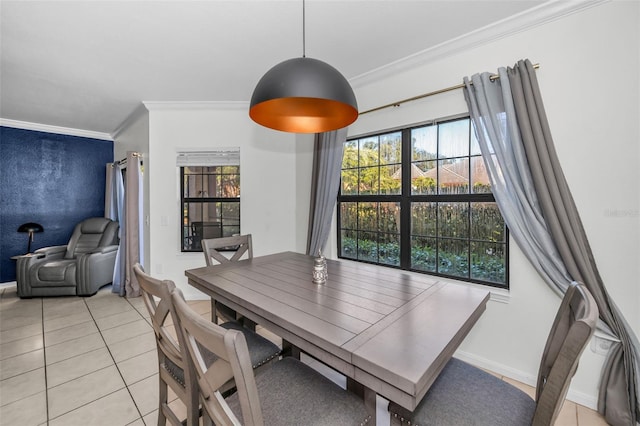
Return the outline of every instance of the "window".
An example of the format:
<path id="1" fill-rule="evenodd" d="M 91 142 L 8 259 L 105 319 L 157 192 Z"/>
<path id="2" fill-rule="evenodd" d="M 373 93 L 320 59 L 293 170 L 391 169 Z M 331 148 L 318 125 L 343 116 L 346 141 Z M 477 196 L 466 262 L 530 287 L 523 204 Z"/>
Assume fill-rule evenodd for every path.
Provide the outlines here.
<path id="1" fill-rule="evenodd" d="M 506 227 L 492 193 L 489 180 L 469 118 L 466 117 L 348 140 L 344 145 L 340 193 L 338 199 L 338 249 L 339 257 L 501 287 L 508 288 L 508 236 Z"/>
<path id="2" fill-rule="evenodd" d="M 178 164 L 180 168 L 181 196 L 181 229 L 182 243 L 181 252 L 202 252 L 201 239 L 231 236 L 240 233 L 240 178 L 239 151 L 233 150 L 216 152 L 184 153 L 178 155 Z"/>

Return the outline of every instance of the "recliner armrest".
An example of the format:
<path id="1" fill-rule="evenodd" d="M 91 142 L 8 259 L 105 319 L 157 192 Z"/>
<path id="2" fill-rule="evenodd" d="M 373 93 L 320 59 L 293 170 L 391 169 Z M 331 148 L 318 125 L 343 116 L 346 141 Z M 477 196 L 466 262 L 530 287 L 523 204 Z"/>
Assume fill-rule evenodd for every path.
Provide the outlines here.
<path id="1" fill-rule="evenodd" d="M 31 297 L 31 286 L 29 278 L 29 270 L 36 265 L 51 260 L 62 259 L 66 252 L 66 245 L 41 248 L 37 250 L 33 253 L 24 255 L 17 258 L 16 272 L 17 292 L 19 297 Z"/>
<path id="2" fill-rule="evenodd" d="M 98 248 L 91 252 L 80 255 L 77 259 L 77 269 L 76 273 L 77 281 L 77 295 L 82 296 L 89 296 L 93 294 L 102 286 L 112 282 L 114 270 L 114 266 L 117 254 L 117 245 Z"/>
<path id="3" fill-rule="evenodd" d="M 117 251 L 117 250 L 119 246 L 117 245 L 111 245 L 109 246 L 99 247 L 87 253 L 83 254 L 84 255 L 90 255 L 98 253 L 103 253 L 101 254 Z"/>
<path id="4" fill-rule="evenodd" d="M 53 260 L 62 258 L 66 252 L 66 245 L 59 246 L 54 246 L 42 248 L 35 251 L 35 252 L 18 257 L 17 262 L 18 268 L 23 267 L 31 267 L 31 266 L 46 260 Z"/>
<path id="5" fill-rule="evenodd" d="M 67 246 L 65 245 L 61 245 L 57 246 L 54 246 L 41 248 L 35 251 L 32 255 L 32 256 L 37 254 L 39 259 L 41 255 L 48 256 L 46 257 L 51 256 L 62 253 L 63 256 L 65 252 L 66 254 Z"/>

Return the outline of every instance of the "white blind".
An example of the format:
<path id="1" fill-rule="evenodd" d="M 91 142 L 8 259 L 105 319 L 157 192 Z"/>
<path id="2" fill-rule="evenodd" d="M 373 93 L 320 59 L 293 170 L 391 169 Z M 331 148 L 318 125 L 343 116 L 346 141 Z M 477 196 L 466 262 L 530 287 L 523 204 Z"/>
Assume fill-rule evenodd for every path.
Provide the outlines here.
<path id="1" fill-rule="evenodd" d="M 177 152 L 176 163 L 177 167 L 196 166 L 215 166 L 240 165 L 240 151 L 239 147 L 234 147 L 230 148 L 223 148 L 207 151 L 197 151 Z"/>

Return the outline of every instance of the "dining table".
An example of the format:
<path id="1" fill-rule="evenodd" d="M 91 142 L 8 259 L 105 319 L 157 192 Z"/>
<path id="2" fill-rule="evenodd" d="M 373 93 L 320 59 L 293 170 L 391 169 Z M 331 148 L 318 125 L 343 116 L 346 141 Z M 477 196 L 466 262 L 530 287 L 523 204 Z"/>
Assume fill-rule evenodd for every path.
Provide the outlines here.
<path id="1" fill-rule="evenodd" d="M 207 295 L 282 338 L 286 345 L 311 356 L 346 376 L 348 389 L 361 395 L 375 425 L 376 394 L 412 412 L 485 310 L 490 294 L 488 290 L 419 273 L 354 261 L 326 259 L 327 278 L 323 284 L 316 284 L 313 280 L 315 257 L 293 252 L 282 252 L 223 264 L 186 270 L 187 282 Z"/>

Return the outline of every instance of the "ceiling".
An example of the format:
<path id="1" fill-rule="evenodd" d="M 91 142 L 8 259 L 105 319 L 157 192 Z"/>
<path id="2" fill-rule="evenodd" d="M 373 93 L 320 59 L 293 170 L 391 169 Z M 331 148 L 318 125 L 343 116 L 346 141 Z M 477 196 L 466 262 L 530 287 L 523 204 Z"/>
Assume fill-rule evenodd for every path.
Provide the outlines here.
<path id="1" fill-rule="evenodd" d="M 286 59 L 302 56 L 302 2 L 298 0 L 120 1 L 0 1 L 0 26 L 1 48 L 0 115 L 2 119 L 82 130 L 110 135 L 145 101 L 199 101 L 248 102 L 258 80 L 269 68 Z M 332 64 L 350 81 L 397 63 L 429 49 L 550 2 L 543 0 L 468 0 L 421 0 L 306 0 L 306 55 Z"/>

